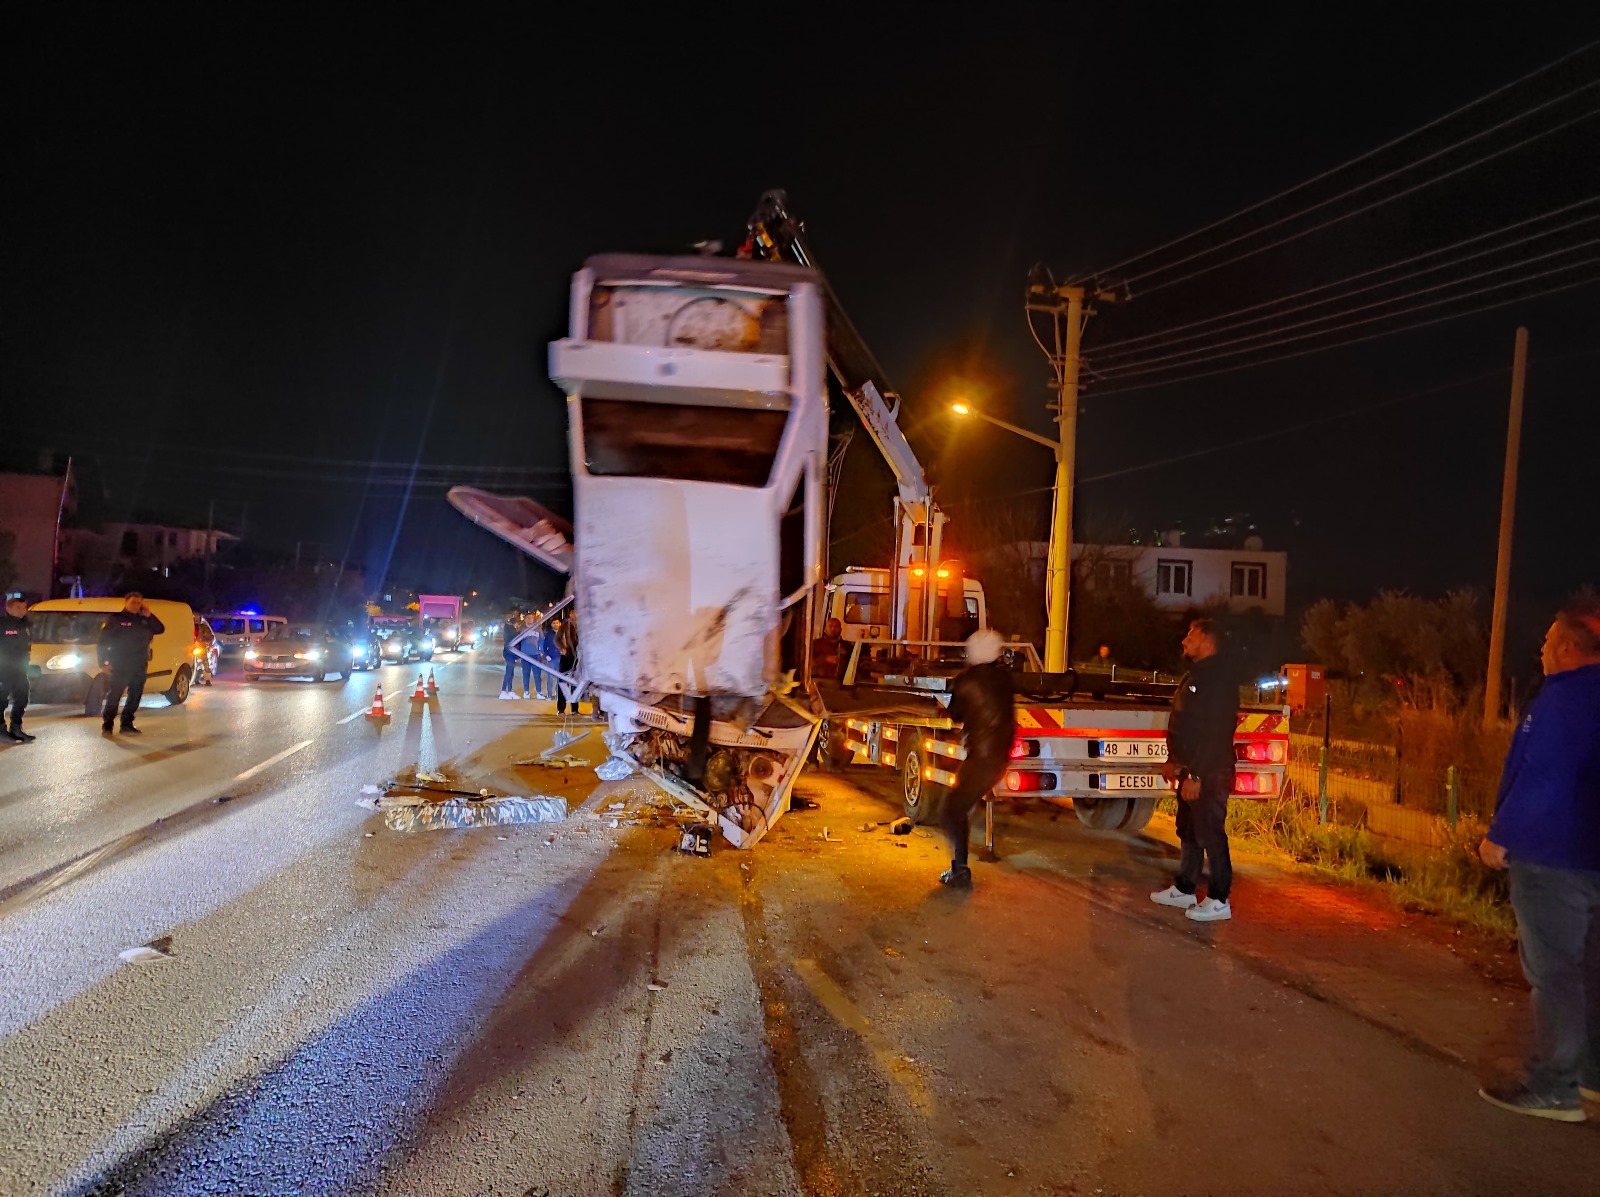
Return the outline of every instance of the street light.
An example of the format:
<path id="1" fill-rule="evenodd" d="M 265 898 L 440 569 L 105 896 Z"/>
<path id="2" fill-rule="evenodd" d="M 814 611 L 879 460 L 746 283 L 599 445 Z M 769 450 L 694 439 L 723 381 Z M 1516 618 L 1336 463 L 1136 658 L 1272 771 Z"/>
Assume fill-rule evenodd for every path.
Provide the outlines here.
<path id="1" fill-rule="evenodd" d="M 1047 672 L 1065 672 L 1067 665 L 1066 624 L 1071 563 L 1071 459 L 1062 441 L 1054 440 L 982 412 L 963 401 L 951 403 L 951 411 L 958 416 L 974 416 L 1052 450 L 1056 463 L 1053 491 L 1054 500 L 1047 561 L 1047 623 L 1044 666 Z"/>

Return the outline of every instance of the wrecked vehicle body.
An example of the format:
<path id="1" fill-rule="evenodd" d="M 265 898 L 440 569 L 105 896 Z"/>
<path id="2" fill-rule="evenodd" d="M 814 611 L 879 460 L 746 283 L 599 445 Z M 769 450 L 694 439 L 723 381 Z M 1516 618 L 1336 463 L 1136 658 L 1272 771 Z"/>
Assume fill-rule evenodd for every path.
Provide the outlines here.
<path id="1" fill-rule="evenodd" d="M 809 627 L 809 605 L 821 576 L 822 481 L 828 435 L 820 279 L 805 267 L 723 258 L 604 255 L 589 259 L 573 281 L 569 335 L 550 346 L 550 373 L 567 394 L 575 515 L 569 542 L 564 523 L 532 502 L 458 488 L 449 497 L 462 513 L 556 570 L 570 570 L 579 637 L 576 673 L 560 679 L 571 698 L 591 686 L 611 725 L 607 742 L 667 789 L 715 814 L 726 839 L 740 847 L 752 845 L 782 816 L 795 778 L 816 737 L 817 720 L 786 696 L 785 625 Z"/>

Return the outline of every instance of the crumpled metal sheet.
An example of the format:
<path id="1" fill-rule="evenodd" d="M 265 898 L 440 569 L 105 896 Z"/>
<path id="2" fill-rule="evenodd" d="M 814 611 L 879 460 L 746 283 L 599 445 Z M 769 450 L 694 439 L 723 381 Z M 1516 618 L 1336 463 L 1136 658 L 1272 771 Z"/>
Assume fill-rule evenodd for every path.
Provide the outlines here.
<path id="1" fill-rule="evenodd" d="M 552 796 L 508 797 L 452 800 L 390 807 L 384 811 L 386 825 L 390 830 L 405 832 L 430 829 L 449 829 L 551 822 L 565 820 L 568 812 L 566 799 Z"/>

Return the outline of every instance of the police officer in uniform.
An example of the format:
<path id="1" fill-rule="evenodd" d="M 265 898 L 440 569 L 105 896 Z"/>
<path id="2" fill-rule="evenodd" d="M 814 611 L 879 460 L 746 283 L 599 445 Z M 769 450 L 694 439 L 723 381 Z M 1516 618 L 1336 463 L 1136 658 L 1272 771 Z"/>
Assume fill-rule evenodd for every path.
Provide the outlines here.
<path id="1" fill-rule="evenodd" d="M 141 595 L 134 593 L 127 596 L 124 610 L 109 617 L 102 628 L 98 643 L 98 655 L 102 668 L 108 675 L 106 699 L 102 714 L 102 733 L 108 736 L 112 734 L 123 692 L 127 691 L 127 700 L 122 709 L 120 727 L 124 734 L 142 734 L 133 722 L 141 701 L 148 668 L 150 644 L 153 637 L 165 631 L 164 625 L 145 606 Z"/>
<path id="2" fill-rule="evenodd" d="M 20 599 L 7 600 L 4 616 L 0 616 L 0 724 L 6 736 L 18 743 L 33 742 L 36 737 L 23 731 L 22 722 L 30 691 L 27 669 L 31 650 L 31 638 L 27 618 L 27 604 Z M 9 723 L 4 722 L 8 702 L 10 707 Z"/>

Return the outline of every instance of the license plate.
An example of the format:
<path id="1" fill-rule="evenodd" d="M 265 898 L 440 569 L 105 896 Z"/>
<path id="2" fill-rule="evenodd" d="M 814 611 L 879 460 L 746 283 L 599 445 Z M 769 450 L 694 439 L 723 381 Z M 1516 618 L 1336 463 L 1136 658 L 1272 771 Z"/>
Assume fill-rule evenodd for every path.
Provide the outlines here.
<path id="1" fill-rule="evenodd" d="M 1099 788 L 1103 790 L 1146 790 L 1153 791 L 1163 788 L 1163 781 L 1158 773 L 1108 773 L 1101 774 Z"/>
<path id="2" fill-rule="evenodd" d="M 292 667 L 292 663 L 286 662 L 266 662 L 264 667 L 271 669 L 287 669 Z"/>
<path id="3" fill-rule="evenodd" d="M 1167 759 L 1168 751 L 1167 742 L 1163 739 L 1105 739 L 1100 742 L 1099 754 L 1102 759 L 1163 761 Z"/>

